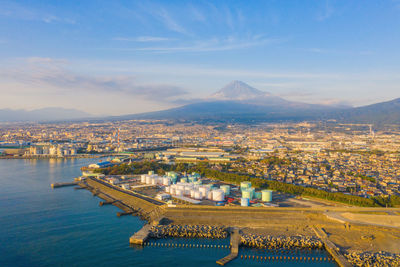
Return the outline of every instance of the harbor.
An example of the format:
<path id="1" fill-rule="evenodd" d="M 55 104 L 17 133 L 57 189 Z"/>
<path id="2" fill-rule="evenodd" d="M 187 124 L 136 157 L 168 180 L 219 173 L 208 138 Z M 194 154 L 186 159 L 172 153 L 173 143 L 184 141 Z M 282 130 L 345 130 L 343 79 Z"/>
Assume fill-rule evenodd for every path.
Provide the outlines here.
<path id="1" fill-rule="evenodd" d="M 171 237 L 178 238 L 190 238 L 223 239 L 230 238 L 230 242 L 229 246 L 225 245 L 225 248 L 229 248 L 230 252 L 228 255 L 216 261 L 217 264 L 224 265 L 237 258 L 239 254 L 239 249 L 241 245 L 249 247 L 255 247 L 262 248 L 262 246 L 258 246 L 251 242 L 246 241 L 250 236 L 239 234 L 240 229 L 236 227 L 232 228 L 228 228 L 220 226 L 202 225 L 178 225 L 170 224 L 164 225 L 163 223 L 167 222 L 173 218 L 161 217 L 163 218 L 157 217 L 145 224 L 141 230 L 133 234 L 129 239 L 129 243 L 133 245 L 148 246 L 152 244 L 149 240 L 167 238 Z M 118 206 L 126 212 L 134 208 L 124 203 L 128 202 L 132 203 L 132 200 L 127 200 L 132 197 L 138 197 L 135 195 L 128 194 L 121 200 L 117 201 L 108 194 L 101 193 L 92 186 L 104 186 L 104 184 L 96 182 L 96 179 L 91 177 L 82 184 L 82 186 L 90 187 L 91 192 L 98 192 L 97 196 L 105 199 L 107 203 Z M 274 248 L 279 247 L 289 249 L 294 247 L 295 242 L 285 245 L 275 243 Z M 141 205 L 143 201 L 148 199 L 140 197 L 135 202 L 136 205 Z M 152 200 L 151 203 L 152 204 L 151 208 L 156 209 L 158 204 L 162 204 Z M 214 248 L 224 248 L 224 246 L 216 246 L 214 247 L 209 245 L 203 247 Z M 193 247 L 194 245 L 185 244 L 187 245 L 179 245 L 179 247 Z M 307 247 L 316 247 L 321 248 L 321 244 L 317 245 L 311 245 Z M 116 190 L 117 192 L 109 191 L 115 194 L 124 192 L 122 191 Z M 275 257 L 269 259 L 274 261 Z M 109 189 L 114 187 L 106 186 Z M 162 209 L 167 210 L 168 206 Z M 256 239 L 253 235 L 251 239 Z M 243 254 L 240 259 L 243 259 Z M 199 245 L 200 248 L 204 246 Z M 157 245 L 161 246 L 165 245 Z"/>
<path id="2" fill-rule="evenodd" d="M 317 262 L 334 261 L 337 265 L 346 267 L 351 265 L 345 252 L 331 241 L 327 233 L 331 234 L 344 232 L 355 234 L 354 230 L 349 232 L 349 223 L 332 220 L 324 214 L 328 211 L 332 213 L 357 211 L 376 212 L 385 208 L 356 208 L 339 206 L 313 205 L 312 208 L 303 206 L 283 207 L 277 207 L 281 201 L 279 195 L 269 190 L 259 192 L 252 189 L 250 182 L 240 183 L 240 190 L 233 185 L 223 183 L 215 184 L 215 181 L 204 179 L 192 174 L 191 179 L 183 178 L 178 182 L 173 173 L 169 176 L 159 177 L 150 172 L 146 175 L 132 176 L 113 176 L 109 177 L 99 174 L 80 177 L 73 183 L 79 187 L 89 190 L 92 194 L 104 200 L 99 202 L 99 207 L 113 205 L 121 209 L 116 216 L 136 215 L 147 222 L 141 229 L 130 236 L 129 243 L 133 246 L 146 247 L 150 246 L 165 247 L 174 247 L 174 244 L 154 242 L 151 241 L 174 238 L 183 239 L 225 240 L 229 238 L 229 245 L 211 245 L 177 244 L 176 247 L 185 248 L 221 248 L 230 249 L 226 256 L 214 260 L 218 265 L 225 265 L 237 259 L 244 260 L 269 261 L 313 261 Z M 273 253 L 266 255 L 252 255 L 241 253 L 241 250 L 254 249 L 261 251 L 284 251 L 299 250 L 326 251 L 331 257 L 304 257 L 285 255 L 280 256 Z M 242 201 L 236 204 L 234 199 L 241 195 Z M 278 203 L 273 205 L 259 205 L 263 203 Z M 352 229 L 363 226 L 354 225 Z M 226 200 L 233 199 L 230 203 Z M 64 182 L 64 186 L 70 185 Z M 243 205 L 243 199 L 247 200 Z M 310 225 L 319 225 L 314 227 Z"/>

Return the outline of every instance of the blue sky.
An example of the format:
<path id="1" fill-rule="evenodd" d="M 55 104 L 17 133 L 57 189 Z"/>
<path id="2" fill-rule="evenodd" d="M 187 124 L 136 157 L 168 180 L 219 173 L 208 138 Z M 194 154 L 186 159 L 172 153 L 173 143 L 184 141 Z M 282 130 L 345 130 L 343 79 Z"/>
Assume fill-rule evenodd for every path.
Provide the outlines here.
<path id="1" fill-rule="evenodd" d="M 400 0 L 378 1 L 322 1 L 125 1 L 0 1 L 0 108 L 19 108 L 30 109 L 55 106 L 80 109 L 95 114 L 123 114 L 158 110 L 178 105 L 188 99 L 206 97 L 232 80 L 241 80 L 259 89 L 292 100 L 310 103 L 348 103 L 356 106 L 378 102 L 400 97 Z"/>

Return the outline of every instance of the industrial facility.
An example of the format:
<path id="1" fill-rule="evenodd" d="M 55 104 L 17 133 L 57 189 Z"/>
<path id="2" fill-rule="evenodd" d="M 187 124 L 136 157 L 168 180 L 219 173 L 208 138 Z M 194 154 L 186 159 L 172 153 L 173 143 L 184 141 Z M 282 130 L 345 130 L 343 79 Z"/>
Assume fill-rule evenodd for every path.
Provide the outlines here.
<path id="1" fill-rule="evenodd" d="M 100 176 L 97 178 L 103 180 L 111 185 L 116 186 L 124 190 L 133 191 L 165 202 L 170 205 L 191 204 L 200 205 L 223 206 L 227 205 L 234 206 L 253 206 L 257 207 L 264 206 L 279 206 L 273 202 L 273 191 L 269 190 L 256 190 L 251 184 L 251 182 L 242 182 L 239 186 L 218 181 L 205 177 L 201 177 L 198 173 L 184 174 L 179 174 L 175 172 L 167 172 L 164 176 L 160 176 L 154 173 L 154 171 L 150 171 L 146 174 L 126 176 Z"/>

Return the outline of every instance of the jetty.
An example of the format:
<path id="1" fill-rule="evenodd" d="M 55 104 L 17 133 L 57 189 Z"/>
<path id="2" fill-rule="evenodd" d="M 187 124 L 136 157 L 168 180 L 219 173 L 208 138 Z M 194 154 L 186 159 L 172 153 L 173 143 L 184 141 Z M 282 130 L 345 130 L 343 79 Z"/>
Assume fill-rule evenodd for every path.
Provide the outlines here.
<path id="1" fill-rule="evenodd" d="M 73 186 L 78 185 L 78 182 L 76 181 L 72 182 L 68 182 L 60 183 L 53 183 L 51 184 L 51 188 L 54 188 L 52 189 L 56 188 L 69 186 Z"/>
<path id="2" fill-rule="evenodd" d="M 227 256 L 215 262 L 218 264 L 222 266 L 235 259 L 238 255 L 239 251 L 239 247 L 241 238 L 239 233 L 239 229 L 234 227 L 230 234 L 230 243 L 231 253 Z"/>
<path id="3" fill-rule="evenodd" d="M 151 224 L 147 224 L 143 226 L 142 229 L 137 232 L 133 235 L 131 236 L 129 240 L 130 244 L 139 245 L 143 245 L 146 240 L 148 239 L 152 225 Z"/>
<path id="4" fill-rule="evenodd" d="M 341 254 L 339 249 L 334 243 L 329 240 L 327 235 L 324 231 L 324 230 L 320 228 L 315 226 L 313 229 L 316 234 L 324 244 L 325 248 L 331 255 L 336 262 L 340 267 L 350 267 L 352 266 L 345 257 Z"/>

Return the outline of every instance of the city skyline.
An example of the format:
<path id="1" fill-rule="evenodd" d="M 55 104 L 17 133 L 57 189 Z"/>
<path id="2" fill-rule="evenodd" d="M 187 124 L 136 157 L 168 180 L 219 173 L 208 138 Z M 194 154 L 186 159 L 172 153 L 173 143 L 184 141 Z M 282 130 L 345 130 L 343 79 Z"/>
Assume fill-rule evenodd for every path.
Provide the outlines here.
<path id="1" fill-rule="evenodd" d="M 230 2 L 138 2 L 71 2 L 65 3 L 18 1 L 1 1 L 0 22 L 0 76 L 1 108 L 24 109 L 35 109 L 47 107 L 75 108 L 96 115 L 114 115 L 138 113 L 169 108 L 183 104 L 187 100 L 206 97 L 233 80 L 242 80 L 256 88 L 290 100 L 320 104 L 343 103 L 359 106 L 398 98 L 399 68 L 399 26 L 400 3 L 396 1 L 379 2 L 371 1 L 315 1 L 306 6 L 296 2 L 255 1 L 248 5 L 244 1 Z"/>

